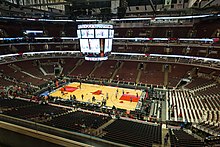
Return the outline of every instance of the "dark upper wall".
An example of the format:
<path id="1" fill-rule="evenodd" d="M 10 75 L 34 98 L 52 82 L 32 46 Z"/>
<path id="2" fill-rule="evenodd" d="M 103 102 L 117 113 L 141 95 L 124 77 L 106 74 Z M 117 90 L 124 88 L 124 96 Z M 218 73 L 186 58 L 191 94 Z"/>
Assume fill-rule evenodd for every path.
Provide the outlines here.
<path id="1" fill-rule="evenodd" d="M 4 32 L 5 37 L 22 37 L 24 36 L 23 31 L 28 30 L 40 30 L 44 31 L 44 36 L 51 36 L 56 37 L 63 36 L 68 36 L 75 37 L 76 35 L 76 31 L 77 27 L 76 23 L 64 22 L 55 23 L 49 22 L 28 21 L 7 20 L 0 20 L 0 30 L 1 28 Z M 63 35 L 62 31 L 63 33 L 64 31 L 65 35 Z"/>

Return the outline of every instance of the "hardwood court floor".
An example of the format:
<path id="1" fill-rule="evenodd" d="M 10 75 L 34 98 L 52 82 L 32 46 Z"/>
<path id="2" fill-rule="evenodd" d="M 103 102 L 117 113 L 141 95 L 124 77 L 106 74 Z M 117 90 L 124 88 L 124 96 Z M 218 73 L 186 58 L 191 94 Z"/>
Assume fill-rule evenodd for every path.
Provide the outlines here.
<path id="1" fill-rule="evenodd" d="M 121 88 L 108 86 L 104 86 L 95 84 L 91 84 L 83 83 L 82 82 L 81 89 L 79 87 L 79 83 L 75 82 L 74 83 L 70 83 L 68 86 L 77 88 L 79 88 L 72 92 L 64 92 L 65 94 L 63 95 L 60 90 L 62 87 L 50 93 L 50 96 L 59 97 L 65 99 L 69 99 L 70 97 L 70 95 L 75 95 L 78 101 L 88 102 L 92 102 L 92 98 L 94 95 L 96 100 L 94 103 L 100 102 L 104 99 L 106 99 L 107 92 L 108 94 L 108 99 L 106 102 L 106 106 L 112 107 L 113 105 L 117 108 L 120 108 L 130 110 L 134 110 L 137 104 L 137 102 L 130 102 L 130 100 L 120 100 L 120 98 L 123 94 L 123 89 L 125 94 L 132 95 L 136 97 L 136 95 L 140 96 L 141 94 L 141 90 L 130 89 L 126 88 Z M 98 91 L 102 93 L 98 95 L 94 94 L 92 93 L 94 92 L 98 92 Z M 117 99 L 116 97 L 117 89 L 118 89 Z M 82 98 L 82 93 L 84 96 L 83 100 Z"/>

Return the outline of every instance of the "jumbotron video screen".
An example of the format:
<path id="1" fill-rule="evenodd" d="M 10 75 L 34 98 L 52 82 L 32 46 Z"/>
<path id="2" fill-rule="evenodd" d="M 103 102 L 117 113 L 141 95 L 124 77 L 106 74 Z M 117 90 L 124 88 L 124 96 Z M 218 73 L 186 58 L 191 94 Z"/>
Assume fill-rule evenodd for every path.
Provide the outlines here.
<path id="1" fill-rule="evenodd" d="M 103 60 L 107 60 L 110 53 L 112 49 L 112 45 L 114 34 L 113 25 L 107 24 L 81 24 L 83 25 L 78 25 L 77 35 L 79 39 L 80 44 L 80 48 L 81 52 L 85 57 L 86 60 L 97 61 Z"/>

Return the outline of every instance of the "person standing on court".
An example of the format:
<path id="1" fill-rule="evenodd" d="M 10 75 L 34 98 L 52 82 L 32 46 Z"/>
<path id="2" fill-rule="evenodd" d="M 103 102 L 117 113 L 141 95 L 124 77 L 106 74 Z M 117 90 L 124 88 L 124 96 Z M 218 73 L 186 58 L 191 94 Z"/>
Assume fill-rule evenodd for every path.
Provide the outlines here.
<path id="1" fill-rule="evenodd" d="M 106 94 L 106 98 L 108 101 L 109 96 L 108 98 L 108 91 Z"/>
<path id="2" fill-rule="evenodd" d="M 132 97 L 130 97 L 130 102 L 132 102 Z"/>
<path id="3" fill-rule="evenodd" d="M 83 101 L 84 96 L 83 93 L 81 96 L 81 97 Z"/>

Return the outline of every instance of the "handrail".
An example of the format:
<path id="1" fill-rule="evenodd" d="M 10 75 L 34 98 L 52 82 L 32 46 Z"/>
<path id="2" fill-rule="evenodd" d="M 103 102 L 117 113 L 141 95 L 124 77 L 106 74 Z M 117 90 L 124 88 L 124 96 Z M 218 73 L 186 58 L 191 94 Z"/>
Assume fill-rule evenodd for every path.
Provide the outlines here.
<path id="1" fill-rule="evenodd" d="M 17 118 L 9 116 L 2 114 L 0 114 L 0 122 L 2 121 L 17 125 L 34 130 L 38 132 L 42 132 L 50 134 L 64 138 L 71 138 L 71 140 L 77 141 L 74 143 L 80 144 L 84 144 L 94 146 L 98 144 L 98 145 L 107 146 L 111 145 L 116 146 L 125 147 L 125 145 L 118 143 L 113 142 L 101 139 L 94 136 L 84 134 L 66 130 L 60 129 L 42 124 L 36 122 L 32 122 L 30 121 Z"/>

